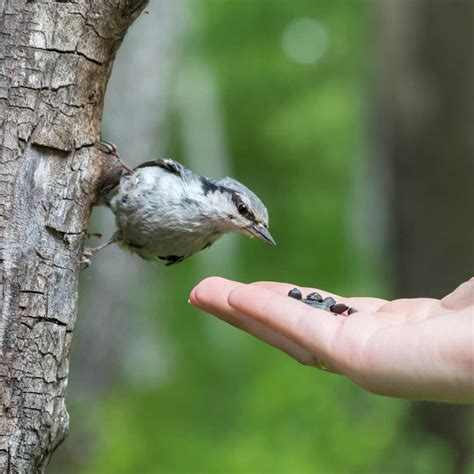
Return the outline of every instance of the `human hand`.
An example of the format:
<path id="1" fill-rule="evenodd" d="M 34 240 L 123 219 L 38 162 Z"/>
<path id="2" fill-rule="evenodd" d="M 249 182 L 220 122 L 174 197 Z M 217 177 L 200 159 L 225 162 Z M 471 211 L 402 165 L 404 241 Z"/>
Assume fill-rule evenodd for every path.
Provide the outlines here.
<path id="1" fill-rule="evenodd" d="M 324 297 L 331 296 L 351 307 L 357 308 L 358 312 L 347 317 L 332 314 L 322 310 L 313 308 L 287 296 L 288 291 L 297 285 L 272 282 L 245 284 L 216 277 L 204 280 L 191 291 L 190 302 L 199 308 L 283 351 L 303 364 L 345 375 L 365 389 L 376 394 L 413 399 L 465 403 L 474 401 L 473 325 L 474 317 L 474 278 L 458 287 L 454 292 L 440 300 L 423 298 L 388 301 L 382 299 L 357 297 L 344 298 L 319 290 Z M 304 294 L 315 290 L 311 288 L 301 288 Z"/>

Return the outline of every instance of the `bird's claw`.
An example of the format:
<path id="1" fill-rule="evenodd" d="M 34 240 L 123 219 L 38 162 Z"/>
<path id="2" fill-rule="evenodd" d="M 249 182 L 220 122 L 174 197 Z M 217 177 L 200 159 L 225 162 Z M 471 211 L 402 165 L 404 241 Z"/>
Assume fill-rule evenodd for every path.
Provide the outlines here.
<path id="1" fill-rule="evenodd" d="M 114 155 L 118 155 L 118 151 L 116 145 L 113 144 L 109 142 L 104 141 L 100 141 L 96 143 L 96 145 L 101 151 L 105 153 Z"/>
<path id="2" fill-rule="evenodd" d="M 118 152 L 116 145 L 106 141 L 100 141 L 95 143 L 98 149 L 102 151 L 102 152 L 113 156 L 116 157 L 127 173 L 132 174 L 134 173 L 134 170 L 127 165 L 121 158 Z"/>
<path id="3" fill-rule="evenodd" d="M 91 264 L 91 259 L 92 255 L 96 252 L 92 251 L 95 249 L 88 248 L 84 248 L 82 254 L 80 262 L 80 266 L 81 270 L 84 270 L 88 268 Z"/>

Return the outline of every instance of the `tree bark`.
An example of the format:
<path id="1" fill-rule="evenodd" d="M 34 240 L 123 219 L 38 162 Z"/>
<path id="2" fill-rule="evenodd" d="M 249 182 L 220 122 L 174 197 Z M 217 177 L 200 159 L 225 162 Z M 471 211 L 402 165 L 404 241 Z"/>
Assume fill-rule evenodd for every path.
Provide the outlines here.
<path id="1" fill-rule="evenodd" d="M 380 84 L 379 118 L 385 142 L 381 148 L 387 151 L 386 162 L 392 173 L 390 211 L 393 217 L 392 226 L 396 297 L 443 297 L 472 275 L 474 230 L 472 219 L 474 212 L 474 194 L 472 184 L 474 176 L 474 142 L 472 128 L 474 121 L 474 63 L 472 53 L 474 34 L 472 23 L 474 8 L 471 0 L 402 0 L 377 2 L 379 20 Z M 414 403 L 409 413 L 410 427 L 416 426 L 427 434 L 438 436 L 452 449 L 454 474 L 467 472 L 472 461 L 472 449 L 470 441 L 470 425 L 473 411 L 470 407 L 427 403 Z"/>
<path id="2" fill-rule="evenodd" d="M 68 373 L 68 358 L 75 323 L 80 259 L 90 211 L 109 169 L 110 160 L 93 145 L 99 140 L 104 94 L 115 54 L 128 28 L 146 4 L 146 0 L 88 0 L 64 1 L 0 0 L 0 285 L 1 289 L 0 354 L 0 472 L 16 473 L 43 472 L 54 450 L 67 434 L 68 420 L 64 399 Z"/>

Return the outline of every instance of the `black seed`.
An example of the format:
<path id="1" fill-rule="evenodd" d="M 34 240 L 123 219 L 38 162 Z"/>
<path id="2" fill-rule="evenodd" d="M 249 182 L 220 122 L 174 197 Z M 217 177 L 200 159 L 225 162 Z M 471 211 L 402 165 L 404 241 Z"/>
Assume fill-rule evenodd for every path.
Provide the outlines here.
<path id="1" fill-rule="evenodd" d="M 324 297 L 323 303 L 330 307 L 331 306 L 335 304 L 336 304 L 336 300 L 334 298 L 330 297 L 326 297 L 325 299 Z"/>
<path id="2" fill-rule="evenodd" d="M 357 313 L 358 311 L 358 310 L 352 307 L 350 307 L 348 311 L 348 315 L 350 315 L 354 313 Z"/>
<path id="3" fill-rule="evenodd" d="M 288 292 L 288 296 L 295 299 L 300 300 L 302 299 L 302 294 L 300 290 L 296 288 L 294 288 Z"/>
<path id="4" fill-rule="evenodd" d="M 321 302 L 323 301 L 323 297 L 318 293 L 317 292 L 313 292 L 309 294 L 308 294 L 306 298 L 306 299 L 311 300 L 318 301 L 316 302 Z"/>
<path id="5" fill-rule="evenodd" d="M 341 314 L 345 312 L 348 308 L 345 304 L 341 303 L 339 303 L 332 305 L 330 308 L 331 311 L 337 314 Z"/>

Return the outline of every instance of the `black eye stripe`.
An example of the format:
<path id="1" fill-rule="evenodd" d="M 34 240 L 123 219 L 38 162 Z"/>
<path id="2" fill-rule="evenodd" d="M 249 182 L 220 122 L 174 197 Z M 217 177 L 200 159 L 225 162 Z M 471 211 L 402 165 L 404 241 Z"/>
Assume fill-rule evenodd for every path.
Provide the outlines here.
<path id="1" fill-rule="evenodd" d="M 236 192 L 232 192 L 232 200 L 238 211 L 241 215 L 252 221 L 255 221 L 255 217 L 254 215 Z"/>

